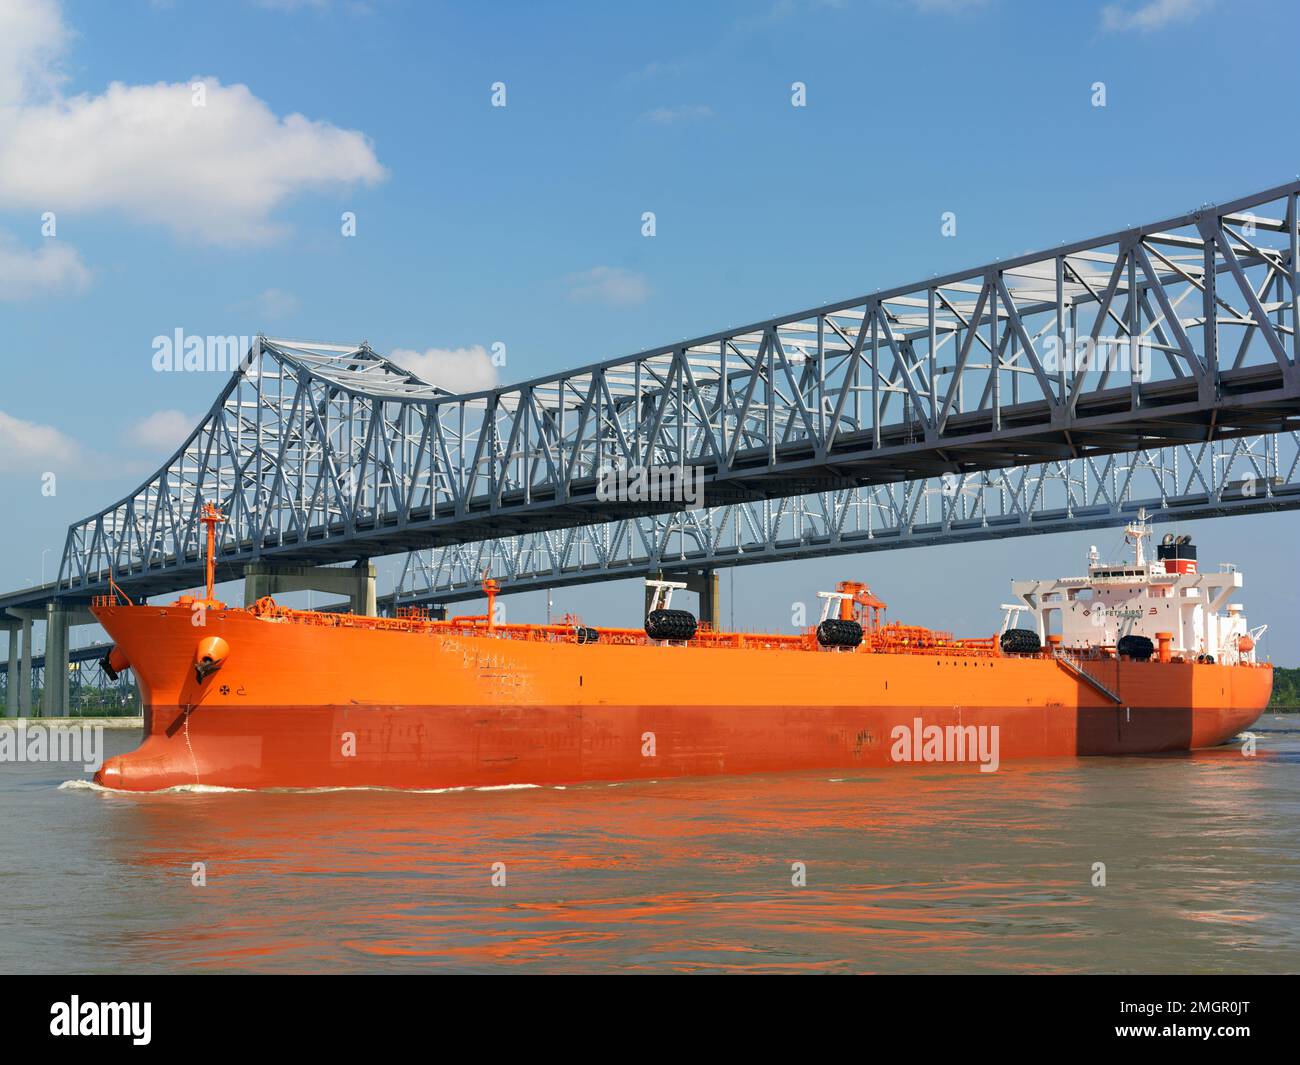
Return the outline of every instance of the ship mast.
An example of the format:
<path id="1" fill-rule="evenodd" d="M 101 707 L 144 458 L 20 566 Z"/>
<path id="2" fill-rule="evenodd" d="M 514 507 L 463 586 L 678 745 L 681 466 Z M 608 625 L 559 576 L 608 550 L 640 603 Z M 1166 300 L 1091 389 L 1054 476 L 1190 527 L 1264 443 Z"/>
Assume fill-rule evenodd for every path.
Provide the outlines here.
<path id="1" fill-rule="evenodd" d="M 1145 563 L 1143 540 L 1151 535 L 1151 527 L 1147 521 L 1145 507 L 1141 507 L 1135 521 L 1131 522 L 1125 526 L 1125 538 L 1135 545 L 1135 560 L 1137 565 L 1142 567 Z"/>
<path id="2" fill-rule="evenodd" d="M 207 538 L 205 562 L 206 591 L 205 599 L 208 604 L 214 603 L 216 525 L 226 520 L 214 504 L 206 503 L 201 513 L 200 520 L 207 528 Z"/>

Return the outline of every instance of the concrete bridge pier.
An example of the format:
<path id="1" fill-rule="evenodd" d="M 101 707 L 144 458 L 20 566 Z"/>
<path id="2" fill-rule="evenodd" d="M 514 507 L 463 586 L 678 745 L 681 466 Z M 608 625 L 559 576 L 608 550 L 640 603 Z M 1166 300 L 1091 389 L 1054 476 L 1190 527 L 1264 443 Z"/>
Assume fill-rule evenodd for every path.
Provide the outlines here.
<path id="1" fill-rule="evenodd" d="M 0 630 L 7 631 L 7 649 L 8 655 L 6 679 L 6 694 L 5 717 L 18 717 L 18 691 L 19 631 L 21 624 L 17 619 L 11 619 L 0 613 Z"/>
<path id="2" fill-rule="evenodd" d="M 94 624 L 94 618 L 84 606 L 56 600 L 43 608 L 10 608 L 8 613 L 14 620 L 4 624 L 10 629 L 9 666 L 9 684 L 6 705 L 6 716 L 32 716 L 34 707 L 32 656 L 33 622 L 43 621 L 46 627 L 44 680 L 41 704 L 41 717 L 67 717 L 70 713 L 68 672 L 70 644 L 70 629 L 73 625 Z"/>
<path id="3" fill-rule="evenodd" d="M 374 565 L 363 559 L 350 567 L 320 566 L 259 562 L 249 564 L 245 569 L 245 604 L 250 605 L 263 596 L 303 591 L 317 591 L 347 596 L 353 613 L 373 617 L 377 616 L 376 573 Z"/>
<path id="4" fill-rule="evenodd" d="M 656 573 L 652 579 L 682 581 L 686 584 L 686 591 L 697 594 L 699 598 L 698 619 L 716 629 L 721 615 L 718 573 L 714 569 L 701 568 L 684 571 L 671 571 L 666 578 L 663 572 Z M 647 613 L 653 596 L 653 589 L 646 588 L 645 608 Z"/>
<path id="5" fill-rule="evenodd" d="M 21 645 L 17 678 L 18 686 L 18 706 L 17 717 L 29 717 L 32 713 L 33 698 L 32 681 L 32 619 L 26 618 L 21 621 Z"/>
<path id="6" fill-rule="evenodd" d="M 46 631 L 44 685 L 42 703 L 43 715 L 49 717 L 70 717 L 69 674 L 70 628 L 75 625 L 92 624 L 96 621 L 85 607 L 54 601 L 46 607 Z"/>
<path id="7" fill-rule="evenodd" d="M 14 608 L 7 610 L 14 629 L 10 634 L 10 647 L 7 709 L 10 716 L 29 717 L 32 713 L 33 696 L 32 685 L 32 621 L 44 616 L 45 611 L 41 608 Z"/>

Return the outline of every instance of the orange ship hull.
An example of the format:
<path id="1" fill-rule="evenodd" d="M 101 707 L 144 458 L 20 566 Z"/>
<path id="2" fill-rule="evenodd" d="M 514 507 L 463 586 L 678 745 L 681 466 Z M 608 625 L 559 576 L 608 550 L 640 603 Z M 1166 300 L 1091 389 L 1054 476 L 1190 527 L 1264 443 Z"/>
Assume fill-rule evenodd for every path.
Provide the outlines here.
<path id="1" fill-rule="evenodd" d="M 1047 655 L 1016 656 L 951 649 L 826 651 L 792 645 L 792 637 L 727 637 L 732 643 L 578 642 L 537 633 L 528 636 L 442 625 L 209 608 L 200 628 L 187 606 L 139 607 L 98 604 L 94 612 L 137 674 L 146 707 L 146 738 L 139 750 L 108 760 L 95 778 L 107 787 L 140 791 L 195 784 L 241 788 L 379 787 L 413 789 L 539 784 L 810 769 L 843 770 L 936 760 L 965 761 L 989 769 L 1011 759 L 1150 753 L 1216 746 L 1256 721 L 1272 690 L 1271 667 L 1105 659 L 1086 663 L 1093 685 Z M 196 646 L 214 637 L 227 652 L 208 676 L 196 671 Z"/>

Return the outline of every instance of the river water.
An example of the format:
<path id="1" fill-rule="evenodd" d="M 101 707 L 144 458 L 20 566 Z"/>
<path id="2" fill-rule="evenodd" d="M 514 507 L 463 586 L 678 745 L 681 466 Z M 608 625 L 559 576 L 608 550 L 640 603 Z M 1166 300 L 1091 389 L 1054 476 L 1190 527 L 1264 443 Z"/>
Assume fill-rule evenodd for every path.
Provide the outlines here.
<path id="1" fill-rule="evenodd" d="M 79 765 L 0 764 L 0 972 L 353 971 L 1137 972 L 1293 972 L 1300 968 L 1300 717 L 1264 716 L 1254 758 L 1233 747 L 1173 756 L 1007 763 L 990 775 L 969 765 L 900 767 L 888 771 L 673 780 L 647 783 L 410 794 L 376 791 L 114 794 L 90 786 Z M 135 747 L 137 732 L 108 732 L 107 754 Z M 1094 863 L 1105 863 L 1105 886 L 1094 885 Z"/>

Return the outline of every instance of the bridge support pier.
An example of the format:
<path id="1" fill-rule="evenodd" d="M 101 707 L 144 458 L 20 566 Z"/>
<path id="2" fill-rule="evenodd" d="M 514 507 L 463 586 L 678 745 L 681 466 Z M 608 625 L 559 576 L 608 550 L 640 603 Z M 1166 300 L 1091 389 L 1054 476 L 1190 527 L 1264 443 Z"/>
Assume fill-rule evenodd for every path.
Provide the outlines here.
<path id="1" fill-rule="evenodd" d="M 48 717 L 70 717 L 69 674 L 70 629 L 74 624 L 94 624 L 94 617 L 83 607 L 75 607 L 54 601 L 46 607 L 46 632 L 44 682 L 42 702 L 42 715 Z"/>
<path id="2" fill-rule="evenodd" d="M 669 572 L 667 579 L 662 571 L 654 575 L 654 579 L 662 580 L 666 579 L 682 581 L 686 584 L 686 591 L 699 595 L 698 620 L 716 629 L 720 618 L 720 599 L 718 574 L 712 569 L 704 568 L 693 570 Z M 647 614 L 653 597 L 653 589 L 646 588 L 645 609 Z"/>
<path id="3" fill-rule="evenodd" d="M 16 620 L 9 620 L 0 614 L 0 630 L 7 631 L 7 651 L 6 694 L 5 717 L 18 717 L 18 659 L 20 623 Z"/>
<path id="4" fill-rule="evenodd" d="M 30 717 L 32 713 L 33 698 L 32 681 L 32 622 L 45 614 L 44 608 L 9 608 L 8 613 L 15 621 L 17 631 L 11 631 L 10 638 L 9 693 L 8 704 L 19 717 Z"/>
<path id="5" fill-rule="evenodd" d="M 245 604 L 250 605 L 263 596 L 310 590 L 343 595 L 349 599 L 352 612 L 371 617 L 377 616 L 376 573 L 374 565 L 362 560 L 351 567 L 318 566 L 260 562 L 249 564 L 245 569 Z"/>
<path id="6" fill-rule="evenodd" d="M 42 717 L 68 717 L 68 627 L 66 613 L 52 603 L 47 606 L 44 680 L 41 703 Z"/>
<path id="7" fill-rule="evenodd" d="M 0 625 L 18 629 L 10 632 L 8 691 L 6 706 L 6 716 L 31 717 L 34 710 L 32 654 L 33 622 L 44 621 L 46 626 L 44 680 L 42 688 L 41 717 L 67 717 L 70 713 L 68 672 L 70 643 L 70 629 L 73 625 L 94 623 L 94 618 L 85 607 L 56 600 L 43 608 L 9 608 L 8 615 L 17 620 L 7 623 L 0 621 Z M 21 635 L 21 648 L 17 643 Z"/>
<path id="8" fill-rule="evenodd" d="M 32 622 L 29 617 L 21 621 L 21 645 L 18 674 L 18 717 L 30 717 L 32 713 L 33 698 L 32 681 Z"/>

